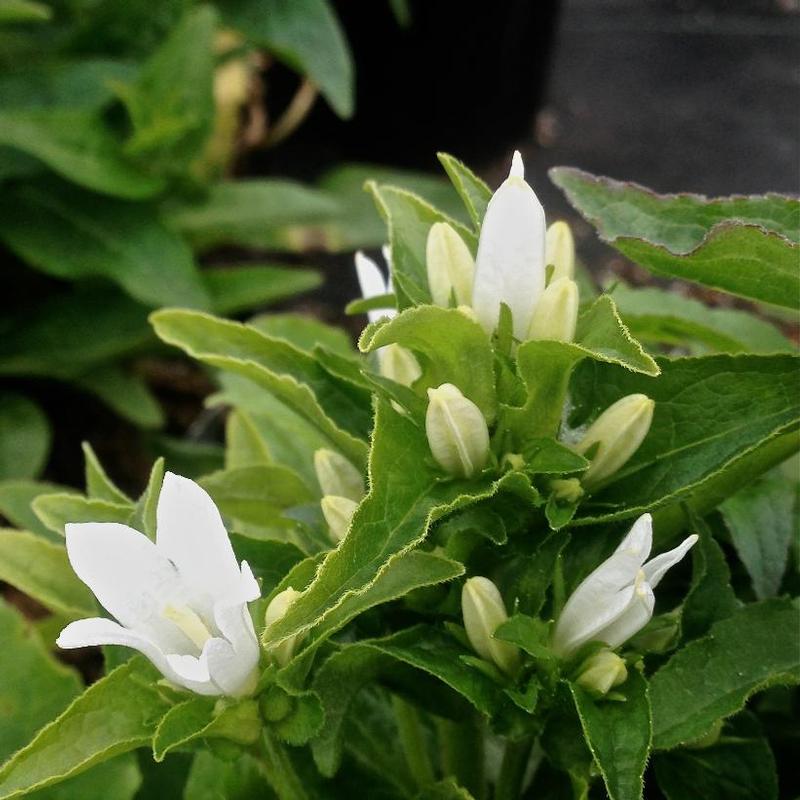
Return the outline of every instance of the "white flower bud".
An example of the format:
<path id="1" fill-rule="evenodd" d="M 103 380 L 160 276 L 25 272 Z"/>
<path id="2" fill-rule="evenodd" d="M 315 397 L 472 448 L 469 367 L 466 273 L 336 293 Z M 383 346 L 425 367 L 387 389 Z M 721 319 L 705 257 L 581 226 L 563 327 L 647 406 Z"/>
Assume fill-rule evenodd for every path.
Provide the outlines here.
<path id="1" fill-rule="evenodd" d="M 577 283 L 569 278 L 560 278 L 551 282 L 544 291 L 534 311 L 527 339 L 570 342 L 574 339 L 578 315 L 579 299 L 579 293 Z"/>
<path id="2" fill-rule="evenodd" d="M 495 584 L 487 578 L 478 576 L 467 579 L 462 590 L 462 613 L 467 636 L 474 650 L 483 658 L 493 663 L 506 673 L 513 676 L 519 665 L 519 652 L 516 646 L 493 638 L 494 632 L 508 617 L 501 595 Z"/>
<path id="3" fill-rule="evenodd" d="M 342 496 L 358 502 L 365 494 L 364 482 L 361 473 L 350 461 L 340 454 L 329 449 L 321 448 L 314 453 L 314 467 L 319 485 L 324 495 L 335 495 Z"/>
<path id="4" fill-rule="evenodd" d="M 551 283 L 561 278 L 574 278 L 575 256 L 575 249 L 573 236 L 569 225 L 562 221 L 557 221 L 549 226 L 546 233 L 545 258 L 546 264 L 554 267 L 551 277 Z"/>
<path id="5" fill-rule="evenodd" d="M 268 605 L 265 614 L 265 628 L 285 616 L 286 612 L 294 601 L 301 593 L 289 587 L 276 595 Z M 305 633 L 300 633 L 281 642 L 270 649 L 270 655 L 280 667 L 285 666 L 291 659 L 300 643 L 305 637 Z"/>
<path id="6" fill-rule="evenodd" d="M 581 665 L 576 683 L 596 698 L 604 696 L 613 688 L 622 684 L 627 678 L 627 668 L 624 660 L 610 650 L 602 650 L 593 654 Z"/>
<path id="7" fill-rule="evenodd" d="M 620 399 L 602 413 L 589 428 L 575 447 L 577 453 L 584 454 L 595 444 L 599 445 L 589 468 L 582 477 L 582 482 L 587 488 L 596 486 L 619 470 L 638 449 L 648 432 L 652 421 L 655 402 L 643 394 L 632 394 Z"/>
<path id="8" fill-rule="evenodd" d="M 335 542 L 341 541 L 346 534 L 358 504 L 345 496 L 327 495 L 321 499 L 321 508 L 326 521 L 329 527 L 331 535 Z"/>
<path id="9" fill-rule="evenodd" d="M 429 403 L 426 415 L 426 432 L 431 451 L 438 464 L 447 472 L 457 477 L 470 478 L 482 470 L 486 463 L 489 453 L 489 434 L 486 421 L 479 408 L 461 393 L 457 386 L 447 383 L 434 389 L 428 388 Z"/>
<path id="10" fill-rule="evenodd" d="M 446 308 L 450 306 L 451 296 L 455 296 L 456 304 L 471 304 L 475 267 L 474 261 L 467 245 L 451 225 L 445 222 L 437 222 L 432 225 L 428 235 L 426 247 L 426 257 L 428 281 L 433 303 Z"/>
<path id="11" fill-rule="evenodd" d="M 383 376 L 405 386 L 410 386 L 421 376 L 422 371 L 418 361 L 410 350 L 396 343 L 392 343 L 377 349 L 380 371 Z"/>

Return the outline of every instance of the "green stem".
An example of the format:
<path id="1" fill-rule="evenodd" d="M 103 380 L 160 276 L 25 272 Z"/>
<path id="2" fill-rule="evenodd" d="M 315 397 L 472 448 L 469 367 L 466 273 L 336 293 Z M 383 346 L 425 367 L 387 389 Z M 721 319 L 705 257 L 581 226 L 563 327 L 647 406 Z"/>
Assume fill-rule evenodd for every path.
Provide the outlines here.
<path id="1" fill-rule="evenodd" d="M 509 741 L 506 745 L 499 776 L 495 790 L 494 800 L 518 800 L 520 795 L 534 737 L 529 736 L 515 741 Z"/>
<path id="2" fill-rule="evenodd" d="M 284 747 L 269 730 L 264 730 L 261 745 L 257 750 L 256 755 L 262 774 L 280 800 L 310 800 L 297 773 Z"/>
<path id="3" fill-rule="evenodd" d="M 476 800 L 483 800 L 486 796 L 486 784 L 484 770 L 484 736 L 480 719 L 477 716 L 469 721 L 459 723 L 444 719 L 437 719 L 436 723 L 440 748 L 442 771 L 445 776 L 453 775 L 460 786 L 469 791 Z"/>
<path id="4" fill-rule="evenodd" d="M 565 589 L 563 571 L 563 556 L 559 554 L 556 560 L 554 569 L 552 582 L 553 602 L 553 610 L 552 612 L 553 618 L 557 619 L 560 614 L 565 602 Z"/>
<path id="5" fill-rule="evenodd" d="M 423 787 L 431 783 L 434 779 L 434 772 L 425 743 L 423 728 L 417 710 L 411 705 L 397 695 L 392 695 L 392 701 L 402 748 L 412 776 L 419 787 Z"/>

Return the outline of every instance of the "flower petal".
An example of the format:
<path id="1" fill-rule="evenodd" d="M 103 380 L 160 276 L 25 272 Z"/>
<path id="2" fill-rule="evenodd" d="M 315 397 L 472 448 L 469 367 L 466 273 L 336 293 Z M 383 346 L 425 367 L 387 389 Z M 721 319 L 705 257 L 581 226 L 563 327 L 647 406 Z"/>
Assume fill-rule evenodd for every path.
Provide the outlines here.
<path id="1" fill-rule="evenodd" d="M 217 598 L 241 594 L 242 575 L 218 509 L 207 493 L 195 482 L 167 471 L 164 478 L 157 508 L 157 528 L 156 543 L 158 550 L 175 564 L 182 580 L 200 597 Z"/>
<path id="2" fill-rule="evenodd" d="M 651 588 L 655 588 L 669 569 L 680 561 L 697 541 L 698 535 L 691 535 L 684 540 L 679 546 L 665 553 L 659 555 L 644 564 L 643 568 L 647 581 Z"/>
<path id="3" fill-rule="evenodd" d="M 640 566 L 645 562 L 652 548 L 652 517 L 648 512 L 637 518 L 631 529 L 614 552 L 618 553 L 627 551 L 637 555 L 641 554 Z"/>
<path id="4" fill-rule="evenodd" d="M 642 573 L 636 584 L 632 601 L 625 610 L 623 614 L 619 615 L 611 624 L 594 634 L 590 639 L 604 642 L 612 649 L 620 646 L 645 626 L 652 617 L 655 603 L 655 599 L 652 589 Z"/>
<path id="5" fill-rule="evenodd" d="M 182 591 L 182 584 L 174 564 L 143 534 L 119 523 L 77 523 L 66 525 L 66 548 L 71 565 L 78 576 L 92 591 L 105 609 L 127 628 L 136 628 L 158 616 L 163 606 Z M 156 632 L 148 631 L 151 636 Z"/>
<path id="6" fill-rule="evenodd" d="M 362 297 L 366 299 L 386 294 L 391 291 L 391 275 L 388 282 L 375 262 L 360 251 L 355 253 L 355 264 Z M 374 309 L 367 312 L 369 321 L 374 322 L 384 317 L 393 317 L 396 313 L 396 309 Z"/>
<path id="7" fill-rule="evenodd" d="M 489 333 L 497 327 L 501 303 L 506 303 L 512 311 L 514 336 L 521 341 L 526 338 L 535 306 L 545 287 L 545 241 L 546 231 L 544 209 L 532 189 L 520 174 L 522 167 L 521 159 L 515 157 L 510 175 L 497 190 L 489 202 L 482 225 L 476 261 L 476 270 L 473 291 L 473 308 L 481 323 Z"/>

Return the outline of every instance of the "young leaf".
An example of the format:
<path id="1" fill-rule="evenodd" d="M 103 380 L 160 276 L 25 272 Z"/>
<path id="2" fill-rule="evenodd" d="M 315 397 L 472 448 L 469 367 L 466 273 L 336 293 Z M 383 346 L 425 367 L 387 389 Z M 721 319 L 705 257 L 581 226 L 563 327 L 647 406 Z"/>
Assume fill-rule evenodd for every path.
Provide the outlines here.
<path id="1" fill-rule="evenodd" d="M 488 203 L 492 196 L 492 192 L 488 185 L 461 162 L 447 153 L 438 153 L 437 156 L 467 209 L 474 226 L 477 228 L 481 225 Z"/>
<path id="2" fill-rule="evenodd" d="M 709 199 L 696 195 L 658 195 L 636 185 L 596 177 L 576 169 L 558 168 L 550 171 L 551 178 L 566 194 L 568 199 L 598 230 L 601 236 L 634 261 L 660 274 L 691 280 L 745 297 L 792 308 L 796 308 L 800 294 L 800 278 L 796 266 L 800 251 L 799 200 L 774 194 L 758 197 L 738 197 Z"/>
<path id="3" fill-rule="evenodd" d="M 37 405 L 23 396 L 8 392 L 0 392 L 0 479 L 21 478 L 35 478 L 44 466 L 49 453 L 52 434 L 47 418 Z"/>
<path id="4" fill-rule="evenodd" d="M 136 656 L 91 686 L 52 722 L 41 729 L 34 739 L 0 768 L 0 799 L 7 800 L 63 780 L 117 755 L 147 744 L 150 740 L 160 719 L 170 707 L 154 686 L 159 677 L 157 671 L 142 657 Z"/>
<path id="5" fill-rule="evenodd" d="M 624 702 L 605 700 L 594 701 L 578 684 L 569 684 L 587 743 L 596 761 L 611 800 L 641 800 L 643 788 L 643 777 L 652 739 L 652 726 L 647 681 L 637 670 L 631 669 L 626 682 L 616 690 L 625 697 Z"/>
<path id="6" fill-rule="evenodd" d="M 45 526 L 31 509 L 32 502 L 41 495 L 59 493 L 57 494 L 70 493 L 70 489 L 56 484 L 25 480 L 10 480 L 0 482 L 0 514 L 15 526 L 20 529 L 29 531 L 46 539 L 61 542 L 61 537 Z"/>
<path id="7" fill-rule="evenodd" d="M 693 641 L 677 653 L 651 677 L 650 692 L 653 714 L 654 748 L 670 749 L 703 736 L 718 721 L 740 710 L 749 696 L 755 692 L 773 685 L 800 682 L 800 653 L 796 645 L 796 632 L 800 623 L 800 610 L 789 600 L 768 600 L 743 607 L 728 618 L 714 624 L 706 637 Z"/>
<path id="8" fill-rule="evenodd" d="M 80 522 L 116 522 L 124 524 L 130 524 L 134 511 L 133 503 L 124 504 L 86 498 L 75 494 L 62 493 L 62 494 L 41 495 L 32 503 L 32 509 L 42 523 L 50 530 L 63 536 L 65 524 Z"/>
<path id="9" fill-rule="evenodd" d="M 164 458 L 157 458 L 152 467 L 145 490 L 136 504 L 135 511 L 130 523 L 132 527 L 146 534 L 151 540 L 155 540 L 157 524 L 157 505 L 165 470 L 165 463 Z"/>
<path id="10" fill-rule="evenodd" d="M 114 503 L 128 504 L 133 502 L 111 481 L 89 443 L 84 440 L 82 447 L 85 463 L 85 479 L 87 494 L 91 499 L 96 499 Z"/>
<path id="11" fill-rule="evenodd" d="M 230 410 L 226 420 L 225 437 L 225 468 L 229 470 L 241 467 L 268 464 L 272 460 L 267 444 L 259 434 L 251 415 L 242 410 Z"/>

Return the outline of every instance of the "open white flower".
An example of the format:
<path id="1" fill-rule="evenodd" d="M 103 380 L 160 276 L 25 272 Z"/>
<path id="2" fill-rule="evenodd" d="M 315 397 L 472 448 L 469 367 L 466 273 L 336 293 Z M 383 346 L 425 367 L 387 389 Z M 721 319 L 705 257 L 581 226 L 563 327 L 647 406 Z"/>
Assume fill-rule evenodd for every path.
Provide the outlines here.
<path id="1" fill-rule="evenodd" d="M 78 577 L 90 588 L 104 608 L 117 619 L 93 618 L 72 622 L 61 633 L 56 644 L 67 649 L 96 645 L 124 645 L 140 651 L 173 683 L 204 695 L 243 695 L 253 690 L 258 676 L 259 646 L 247 603 L 258 598 L 261 591 L 247 563 L 238 564 L 218 510 L 208 494 L 194 481 L 166 472 L 157 506 L 157 534 L 155 544 L 141 532 L 119 523 L 79 523 L 66 525 L 66 545 L 70 562 Z"/>
<path id="2" fill-rule="evenodd" d="M 355 255 L 355 265 L 360 288 L 364 300 L 389 294 L 393 291 L 392 285 L 390 249 L 385 245 L 382 252 L 389 271 L 388 277 L 384 278 L 383 274 L 375 261 L 359 250 Z M 369 321 L 374 322 L 384 317 L 389 318 L 396 316 L 397 312 L 393 307 L 384 309 L 374 309 L 367 312 Z"/>
<path id="3" fill-rule="evenodd" d="M 489 202 L 481 228 L 472 296 L 473 309 L 484 328 L 490 333 L 497 327 L 501 303 L 505 303 L 512 311 L 514 336 L 521 341 L 527 338 L 534 309 L 545 287 L 545 247 L 546 231 L 544 210 L 534 192 L 524 179 L 524 166 L 519 152 L 515 152 L 508 178 L 499 187 Z"/>
<path id="4" fill-rule="evenodd" d="M 581 582 L 567 601 L 557 622 L 553 636 L 553 650 L 561 657 L 569 657 L 587 642 L 603 642 L 612 649 L 621 645 L 641 629 L 652 617 L 655 601 L 653 591 L 669 568 L 679 562 L 699 538 L 695 535 L 689 536 L 679 546 L 648 561 L 652 545 L 652 517 L 645 513 L 636 522 L 613 554 Z"/>

